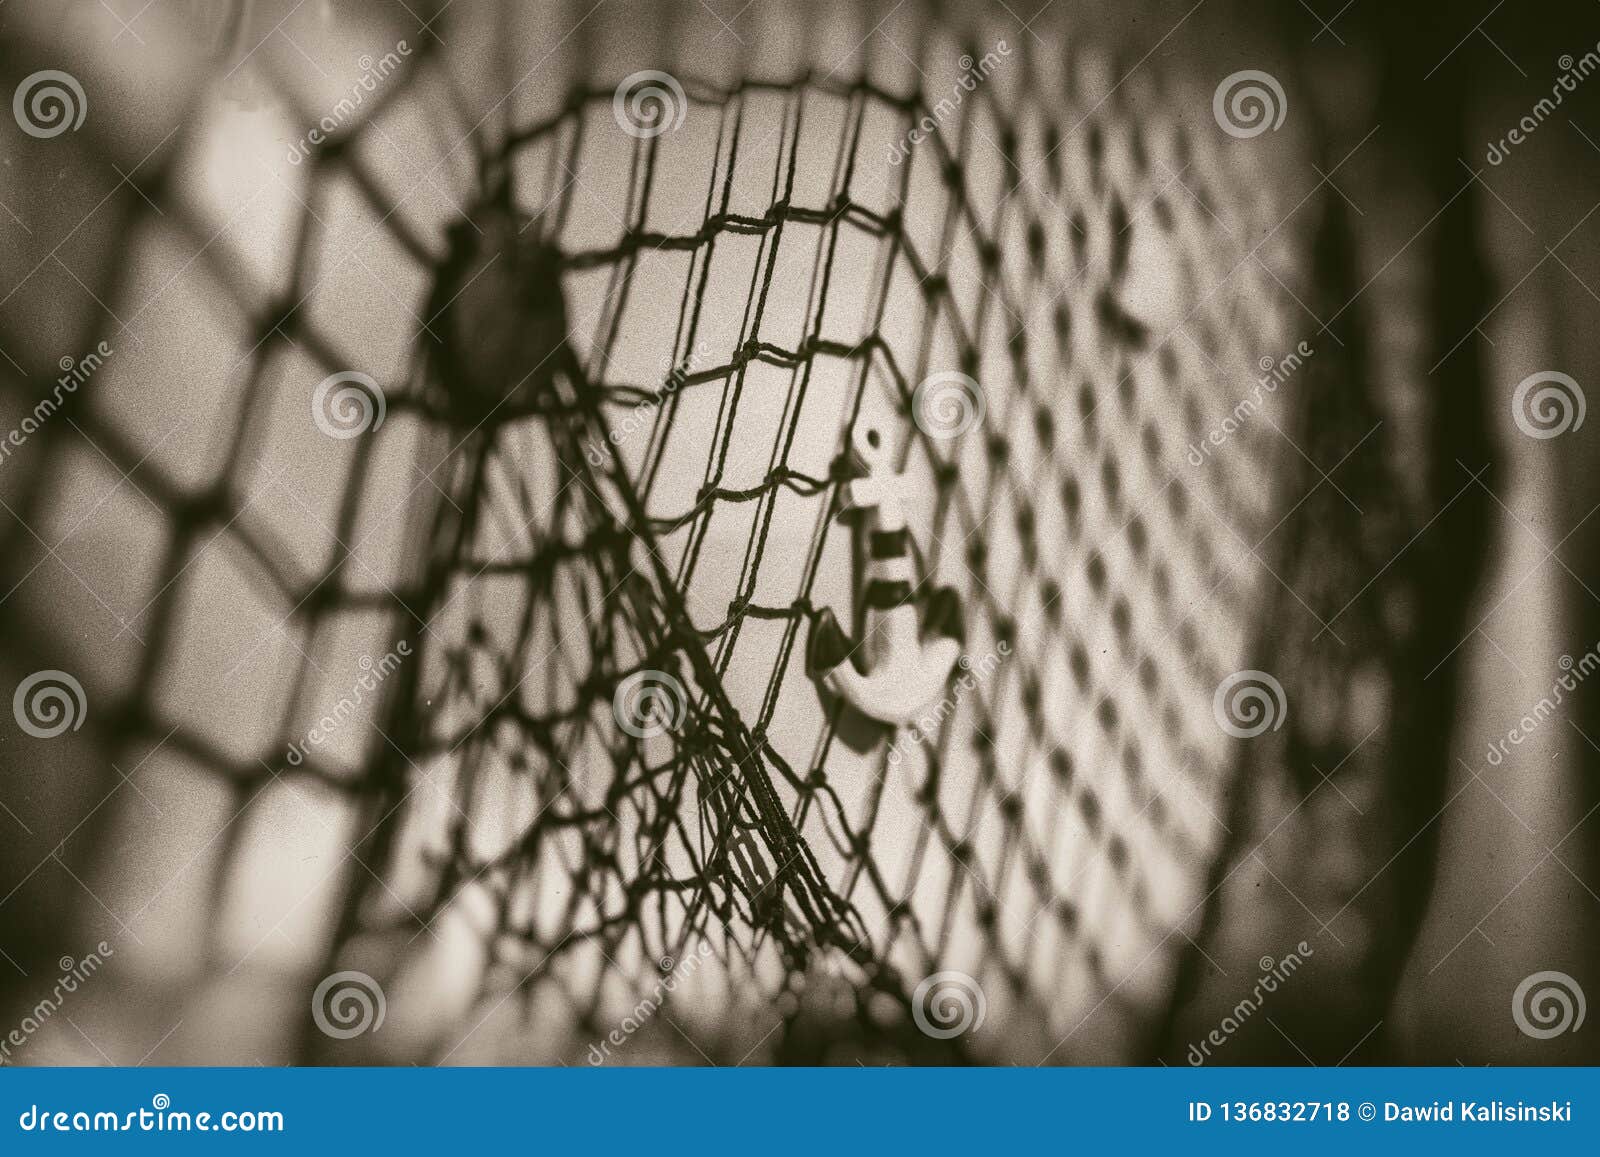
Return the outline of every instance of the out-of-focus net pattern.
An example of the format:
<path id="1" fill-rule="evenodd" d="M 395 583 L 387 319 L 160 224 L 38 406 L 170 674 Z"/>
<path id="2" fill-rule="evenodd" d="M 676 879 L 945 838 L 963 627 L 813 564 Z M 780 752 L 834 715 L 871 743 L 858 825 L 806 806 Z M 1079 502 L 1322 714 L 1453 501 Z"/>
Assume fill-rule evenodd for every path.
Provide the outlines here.
<path id="1" fill-rule="evenodd" d="M 700 1054 L 845 1060 L 886 1039 L 893 1054 L 1007 1056 L 1030 1033 L 1055 1060 L 1126 1055 L 1162 1012 L 1220 840 L 1217 808 L 1235 764 L 1211 703 L 1223 676 L 1248 665 L 1257 570 L 1235 562 L 1273 524 L 1278 438 L 1267 421 L 1232 429 L 1226 455 L 1187 460 L 1287 341 L 1285 292 L 1251 256 L 1278 223 L 1218 134 L 1189 131 L 1209 98 L 1080 54 L 1063 66 L 1022 36 L 1003 53 L 931 27 L 915 51 L 924 80 L 913 92 L 804 70 L 784 83 L 705 84 L 686 74 L 682 127 L 642 138 L 619 124 L 611 82 L 576 88 L 559 116 L 482 135 L 456 226 L 428 236 L 373 169 L 373 138 L 416 116 L 451 121 L 438 54 L 421 51 L 367 109 L 309 158 L 290 271 L 265 298 L 209 252 L 217 282 L 252 320 L 238 342 L 245 390 L 222 481 L 203 503 L 141 466 L 149 494 L 172 509 L 173 560 L 216 533 L 238 545 L 302 648 L 276 734 L 248 753 L 162 706 L 195 576 L 175 574 L 145 637 L 150 669 L 117 718 L 243 783 L 243 808 L 270 775 L 315 776 L 362 802 L 358 872 L 330 962 L 388 934 L 420 953 L 443 918 L 467 920 L 482 944 L 466 1028 L 517 1009 L 527 1057 L 574 1060 L 664 974 L 711 945 L 672 1016 Z M 953 689 L 922 737 L 881 732 L 847 743 L 841 711 L 805 672 L 805 639 L 822 607 L 852 623 L 857 570 L 851 525 L 839 516 L 842 452 L 864 407 L 899 415 L 892 435 L 914 495 L 911 529 L 928 582 L 960 593 L 973 685 Z M 307 568 L 270 502 L 245 501 L 263 411 L 354 365 L 321 296 L 307 292 L 344 213 L 392 238 L 400 292 L 419 292 L 421 327 L 397 337 L 383 428 L 339 444 L 337 548 Z M 384 615 L 417 655 L 386 682 L 379 726 L 291 768 L 282 759 L 334 682 L 308 658 L 355 615 Z M 918 982 L 953 968 L 971 975 L 986 995 L 986 1028 L 947 1046 L 910 1028 Z M 911 393 L 927 375 L 953 369 L 981 384 L 982 421 L 954 440 L 928 437 L 911 418 Z M 685 689 L 681 719 L 645 739 L 618 726 L 616 688 L 639 672 L 663 672 Z M 402 581 L 381 584 L 349 544 L 398 492 L 407 511 Z M 149 452 L 92 411 L 83 422 L 124 470 Z M 986 60 L 993 72 L 968 89 L 959 80 Z"/>

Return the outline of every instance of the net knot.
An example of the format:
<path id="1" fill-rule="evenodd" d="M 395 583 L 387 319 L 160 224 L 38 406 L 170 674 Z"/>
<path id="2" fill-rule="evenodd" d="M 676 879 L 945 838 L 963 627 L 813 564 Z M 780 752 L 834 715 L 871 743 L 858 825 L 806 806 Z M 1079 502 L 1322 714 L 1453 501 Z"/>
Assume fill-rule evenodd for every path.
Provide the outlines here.
<path id="1" fill-rule="evenodd" d="M 449 227 L 447 254 L 436 271 L 422 336 L 446 406 L 460 422 L 475 427 L 498 413 L 508 420 L 520 413 L 551 411 L 559 402 L 551 383 L 561 373 L 576 377 L 577 363 L 567 344 L 567 310 L 562 285 L 563 257 L 529 228 L 528 217 L 492 199 Z"/>
<path id="2" fill-rule="evenodd" d="M 275 337 L 285 341 L 298 331 L 301 314 L 300 303 L 289 299 L 271 302 L 259 320 L 257 334 L 259 342 L 263 343 Z"/>

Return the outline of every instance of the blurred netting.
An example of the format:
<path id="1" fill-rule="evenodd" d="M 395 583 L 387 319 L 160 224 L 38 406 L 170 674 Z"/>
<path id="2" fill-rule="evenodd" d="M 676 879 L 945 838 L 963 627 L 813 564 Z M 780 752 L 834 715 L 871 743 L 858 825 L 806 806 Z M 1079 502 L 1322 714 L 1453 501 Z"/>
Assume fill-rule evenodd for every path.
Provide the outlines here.
<path id="1" fill-rule="evenodd" d="M 151 669 L 116 717 L 230 776 L 244 809 L 274 777 L 322 779 L 362 805 L 349 831 L 361 859 L 325 964 L 366 968 L 397 993 L 434 975 L 441 989 L 472 989 L 455 1024 L 416 1036 L 422 1054 L 578 1060 L 658 983 L 696 961 L 652 1046 L 683 1056 L 849 1061 L 858 1056 L 1107 1059 L 1139 1055 L 1172 999 L 1175 965 L 1205 901 L 1235 759 L 1212 705 L 1220 681 L 1252 663 L 1259 567 L 1238 564 L 1293 499 L 1275 488 L 1287 392 L 1266 398 L 1259 420 L 1229 423 L 1225 451 L 1196 453 L 1292 340 L 1289 295 L 1257 259 L 1259 246 L 1297 244 L 1197 92 L 1152 60 L 1134 75 L 1085 49 L 1058 60 L 1027 35 L 971 40 L 931 20 L 914 46 L 918 72 L 899 91 L 817 66 L 780 83 L 662 85 L 646 132 L 609 76 L 575 87 L 559 115 L 531 124 L 481 120 L 466 150 L 445 60 L 428 40 L 303 166 L 281 285 L 246 285 L 216 249 L 205 256 L 216 284 L 247 318 L 236 344 L 244 395 L 210 507 L 149 487 L 171 509 L 172 559 L 215 534 L 241 549 L 294 647 L 271 732 L 243 746 L 163 704 L 196 576 L 165 587 L 144 638 Z M 926 582 L 960 594 L 967 662 L 914 736 L 852 719 L 806 671 L 806 640 L 823 607 L 859 629 L 860 542 L 839 504 L 851 431 L 864 415 L 881 415 L 909 484 L 911 533 Z M 384 669 L 382 714 L 285 763 L 349 680 L 323 656 L 360 616 L 377 616 L 414 656 Z M 280 406 L 338 494 L 324 552 L 287 542 L 300 511 L 252 484 Z M 350 231 L 387 238 L 380 276 L 415 299 L 417 324 L 384 328 L 318 287 Z M 385 421 L 354 438 L 326 438 L 305 416 L 318 381 L 349 370 L 372 374 L 384 393 Z M 417 125 L 418 158 L 460 211 L 446 229 L 421 224 L 379 157 Z M 948 1041 L 922 1031 L 929 975 L 952 970 L 982 991 L 983 1027 Z M 971 428 L 947 438 L 912 419 L 917 384 L 954 370 L 978 383 Z M 91 411 L 88 430 L 128 467 L 148 450 Z M 374 527 L 402 508 L 405 529 L 382 536 L 397 566 L 372 563 Z M 346 381 L 344 404 L 374 400 Z"/>

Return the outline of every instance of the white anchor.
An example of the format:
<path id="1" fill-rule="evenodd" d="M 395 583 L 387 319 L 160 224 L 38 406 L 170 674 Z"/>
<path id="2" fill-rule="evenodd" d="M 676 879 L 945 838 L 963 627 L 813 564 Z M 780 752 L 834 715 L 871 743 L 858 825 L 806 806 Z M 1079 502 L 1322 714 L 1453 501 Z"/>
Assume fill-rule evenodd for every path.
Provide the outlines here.
<path id="1" fill-rule="evenodd" d="M 904 478 L 894 470 L 891 451 L 876 424 L 858 417 L 852 438 L 853 461 L 866 475 L 847 483 L 845 507 L 866 511 L 866 577 L 861 594 L 864 624 L 863 638 L 855 644 L 842 632 L 831 610 L 822 609 L 813 628 L 808 649 L 808 665 L 828 689 L 868 717 L 895 726 L 915 721 L 942 694 L 961 652 L 957 593 L 944 587 L 931 594 L 926 625 L 921 624 L 914 596 L 918 585 L 902 498 Z M 923 631 L 942 636 L 923 640 Z"/>

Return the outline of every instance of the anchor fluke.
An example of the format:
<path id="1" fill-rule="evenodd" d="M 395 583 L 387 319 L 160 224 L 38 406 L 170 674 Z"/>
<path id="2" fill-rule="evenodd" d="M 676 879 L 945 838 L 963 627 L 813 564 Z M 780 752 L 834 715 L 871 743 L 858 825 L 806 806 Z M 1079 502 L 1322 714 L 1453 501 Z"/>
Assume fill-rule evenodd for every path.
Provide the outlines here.
<path id="1" fill-rule="evenodd" d="M 897 726 L 914 722 L 943 693 L 961 653 L 961 644 L 952 639 L 938 639 L 924 645 L 918 652 L 906 655 L 904 660 L 879 666 L 870 674 L 863 674 L 847 659 L 822 675 L 825 686 L 864 714 L 881 722 Z"/>
<path id="2" fill-rule="evenodd" d="M 847 661 L 851 648 L 850 641 L 841 629 L 833 612 L 825 608 L 818 615 L 811 632 L 807 649 L 807 669 L 814 676 L 819 677 Z"/>
<path id="3" fill-rule="evenodd" d="M 929 597 L 924 615 L 923 626 L 925 633 L 962 642 L 965 637 L 964 615 L 958 593 L 950 587 L 939 587 L 934 590 Z"/>

